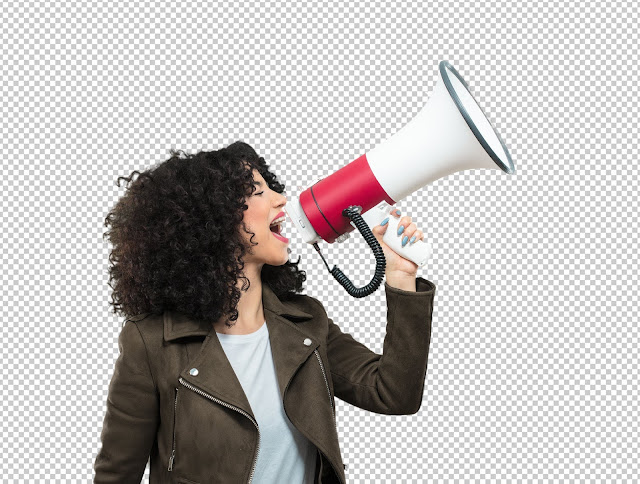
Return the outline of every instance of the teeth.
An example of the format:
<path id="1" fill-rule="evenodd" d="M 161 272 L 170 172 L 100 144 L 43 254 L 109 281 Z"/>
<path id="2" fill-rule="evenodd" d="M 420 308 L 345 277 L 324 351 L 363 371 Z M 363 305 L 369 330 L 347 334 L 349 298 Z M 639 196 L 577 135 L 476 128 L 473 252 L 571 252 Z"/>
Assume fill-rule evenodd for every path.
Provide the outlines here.
<path id="1" fill-rule="evenodd" d="M 274 220 L 270 225 L 271 226 L 279 224 L 285 221 L 285 216 L 283 216 L 279 218 Z"/>

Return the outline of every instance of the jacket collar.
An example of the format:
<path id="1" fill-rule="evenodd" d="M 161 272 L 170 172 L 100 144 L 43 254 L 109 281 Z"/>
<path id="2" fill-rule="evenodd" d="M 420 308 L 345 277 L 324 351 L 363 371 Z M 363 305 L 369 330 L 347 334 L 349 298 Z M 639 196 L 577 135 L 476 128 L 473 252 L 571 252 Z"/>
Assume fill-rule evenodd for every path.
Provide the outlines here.
<path id="1" fill-rule="evenodd" d="M 164 337 L 168 341 L 187 336 L 202 335 L 206 336 L 199 350 L 180 373 L 179 377 L 188 384 L 199 389 L 209 395 L 241 409 L 255 418 L 245 393 L 226 355 L 211 322 L 198 321 L 173 312 L 165 312 L 164 321 Z M 285 390 L 298 369 L 309 357 L 320 344 L 320 338 L 309 328 L 295 324 L 293 322 L 313 319 L 314 316 L 297 308 L 294 302 L 282 302 L 267 286 L 263 284 L 263 305 L 272 353 L 281 397 L 284 401 Z"/>
<path id="2" fill-rule="evenodd" d="M 164 340 L 171 341 L 180 338 L 192 336 L 207 336 L 213 329 L 212 323 L 207 321 L 195 319 L 180 313 L 169 311 L 165 311 L 163 320 L 164 328 Z M 297 308 L 294 303 L 286 301 L 282 302 L 272 290 L 263 282 L 262 293 L 263 307 L 265 311 L 269 311 L 292 321 L 302 321 L 312 319 L 312 315 Z"/>

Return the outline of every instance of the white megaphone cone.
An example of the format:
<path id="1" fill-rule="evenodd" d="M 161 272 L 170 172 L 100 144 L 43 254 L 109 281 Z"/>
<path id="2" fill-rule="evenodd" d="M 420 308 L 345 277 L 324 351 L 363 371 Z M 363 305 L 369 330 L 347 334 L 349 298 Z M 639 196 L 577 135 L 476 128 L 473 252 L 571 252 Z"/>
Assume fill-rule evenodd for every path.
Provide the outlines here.
<path id="1" fill-rule="evenodd" d="M 439 65 L 440 78 L 426 104 L 414 119 L 395 134 L 371 150 L 329 176 L 313 184 L 286 204 L 285 211 L 304 240 L 319 250 L 317 244 L 320 240 L 343 242 L 354 228 L 358 228 L 374 251 L 378 262 L 381 248 L 367 227 L 371 228 L 388 216 L 387 203 L 391 205 L 437 179 L 458 171 L 481 168 L 498 169 L 510 174 L 516 171 L 507 147 L 470 92 L 466 83 L 450 63 L 443 61 Z M 400 238 L 396 236 L 397 219 L 390 217 L 389 226 L 383 239 L 395 252 L 421 266 L 425 264 L 430 254 L 430 244 L 419 241 L 410 246 L 402 247 Z M 356 288 L 335 266 L 332 273 L 351 295 L 359 297 L 369 294 L 378 287 L 381 281 L 376 278 L 365 288 Z M 382 272 L 384 272 L 384 258 L 382 254 Z M 381 272 L 379 263 L 375 275 Z"/>

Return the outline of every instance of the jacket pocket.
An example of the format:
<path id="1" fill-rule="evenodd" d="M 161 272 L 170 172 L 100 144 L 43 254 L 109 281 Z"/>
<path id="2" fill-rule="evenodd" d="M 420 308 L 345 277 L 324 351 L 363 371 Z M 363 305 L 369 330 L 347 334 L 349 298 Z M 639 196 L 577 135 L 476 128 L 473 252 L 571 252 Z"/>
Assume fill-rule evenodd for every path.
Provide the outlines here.
<path id="1" fill-rule="evenodd" d="M 175 459 L 176 445 L 176 427 L 177 411 L 178 393 L 178 389 L 176 386 L 175 391 L 174 407 L 173 418 L 173 422 L 172 445 L 172 449 L 168 465 L 168 471 L 173 471 L 173 463 Z M 193 481 L 189 481 L 181 479 L 177 482 L 183 482 L 187 484 Z"/>

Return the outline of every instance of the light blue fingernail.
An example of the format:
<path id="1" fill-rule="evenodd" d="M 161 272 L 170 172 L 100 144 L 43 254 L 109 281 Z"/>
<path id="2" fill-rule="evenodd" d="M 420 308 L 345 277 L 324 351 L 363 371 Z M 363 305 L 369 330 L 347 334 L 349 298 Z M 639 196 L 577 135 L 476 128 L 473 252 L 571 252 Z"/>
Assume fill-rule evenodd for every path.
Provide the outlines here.
<path id="1" fill-rule="evenodd" d="M 389 217 L 385 218 L 380 224 L 382 226 L 386 225 L 388 223 L 389 219 Z"/>
<path id="2" fill-rule="evenodd" d="M 396 210 L 396 214 L 397 216 L 401 215 L 401 211 L 400 210 Z"/>
<path id="3" fill-rule="evenodd" d="M 404 236 L 403 240 L 402 241 L 402 246 L 403 248 L 406 244 L 408 240 L 408 236 Z"/>
<path id="4" fill-rule="evenodd" d="M 415 242 L 416 238 L 416 236 L 413 236 L 411 239 L 410 244 L 413 244 Z"/>
<path id="5" fill-rule="evenodd" d="M 398 230 L 397 235 L 399 236 L 404 230 L 404 226 L 400 226 L 400 228 Z"/>

